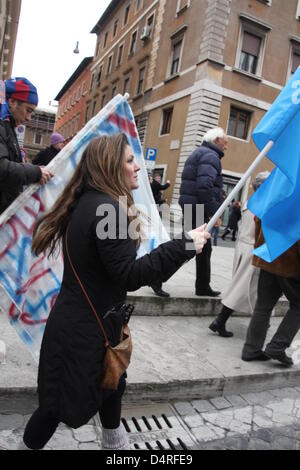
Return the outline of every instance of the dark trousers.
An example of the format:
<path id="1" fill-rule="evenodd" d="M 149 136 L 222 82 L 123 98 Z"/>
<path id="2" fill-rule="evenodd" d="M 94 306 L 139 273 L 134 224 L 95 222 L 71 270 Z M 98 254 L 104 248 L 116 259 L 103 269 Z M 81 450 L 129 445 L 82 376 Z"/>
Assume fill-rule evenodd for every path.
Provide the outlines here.
<path id="1" fill-rule="evenodd" d="M 231 232 L 231 229 L 226 229 L 222 236 L 222 239 L 225 240 L 227 235 Z M 236 232 L 237 232 L 236 230 L 232 230 L 232 241 L 235 241 L 236 239 Z"/>
<path id="2" fill-rule="evenodd" d="M 208 240 L 206 245 L 205 245 L 201 254 L 196 256 L 196 280 L 195 285 L 196 293 L 201 293 L 201 291 L 205 291 L 210 288 L 211 274 L 211 257 L 212 249 L 211 240 Z"/>
<path id="3" fill-rule="evenodd" d="M 39 407 L 31 417 L 26 426 L 23 438 L 25 444 L 29 449 L 38 450 L 43 449 L 55 432 L 60 422 L 59 420 L 55 418 L 43 413 Z M 102 426 L 107 429 L 116 429 L 119 427 L 121 418 L 121 407 L 122 399 L 126 386 L 126 381 L 123 375 L 120 380 L 119 386 L 117 391 L 111 392 L 106 400 L 104 400 L 103 405 L 99 413 Z"/>
<path id="4" fill-rule="evenodd" d="M 243 348 L 242 356 L 248 358 L 254 357 L 262 351 L 265 341 L 272 311 L 282 294 L 284 293 L 289 302 L 289 309 L 280 324 L 275 334 L 266 348 L 266 352 L 280 353 L 290 346 L 300 327 L 300 278 L 286 278 L 261 270 L 258 285 L 258 296 L 252 318 L 248 327 L 246 341 Z"/>
<path id="5" fill-rule="evenodd" d="M 200 294 L 204 291 L 206 292 L 210 289 L 211 273 L 211 259 L 212 247 L 211 240 L 208 240 L 201 253 L 195 257 L 196 263 L 196 278 L 195 287 L 196 293 Z M 182 221 L 183 225 L 183 229 L 187 231 L 194 229 L 201 223 L 207 223 L 209 219 L 206 217 L 200 222 L 198 217 L 197 219 L 197 210 L 196 205 L 192 211 L 185 211 L 185 208 L 183 206 L 183 217 Z"/>
<path id="6" fill-rule="evenodd" d="M 154 291 L 158 290 L 161 290 L 162 288 L 162 283 L 163 285 L 162 281 L 155 281 L 157 282 L 153 282 L 148 286 L 151 287 Z"/>

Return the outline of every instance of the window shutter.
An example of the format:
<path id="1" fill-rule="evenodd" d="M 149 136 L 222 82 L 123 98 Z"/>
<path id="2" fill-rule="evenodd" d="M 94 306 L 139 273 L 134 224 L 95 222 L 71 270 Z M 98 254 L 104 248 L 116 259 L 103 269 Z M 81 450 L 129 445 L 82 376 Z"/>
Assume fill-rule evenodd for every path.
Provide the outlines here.
<path id="1" fill-rule="evenodd" d="M 179 60 L 180 59 L 180 55 L 182 43 L 182 39 L 181 41 L 174 45 L 173 56 L 173 61 Z"/>
<path id="2" fill-rule="evenodd" d="M 259 55 L 261 44 L 261 38 L 258 37 L 246 32 L 244 32 L 244 36 L 243 45 L 242 51 L 253 56 L 258 57 Z"/>
<path id="3" fill-rule="evenodd" d="M 300 55 L 295 53 L 293 54 L 292 69 L 292 73 L 294 73 L 300 65 Z"/>

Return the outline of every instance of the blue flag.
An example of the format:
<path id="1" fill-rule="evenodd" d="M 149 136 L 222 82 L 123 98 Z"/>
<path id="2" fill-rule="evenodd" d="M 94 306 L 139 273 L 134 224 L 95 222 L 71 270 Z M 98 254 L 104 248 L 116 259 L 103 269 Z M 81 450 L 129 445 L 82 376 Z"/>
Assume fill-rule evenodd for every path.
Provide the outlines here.
<path id="1" fill-rule="evenodd" d="M 262 228 L 266 244 L 254 250 L 254 254 L 270 263 L 286 251 L 300 239 L 300 212 L 299 208 L 300 198 L 300 67 L 298 69 L 264 117 L 255 130 L 252 137 L 259 150 L 263 149 L 269 141 L 273 141 L 274 145 L 268 154 L 268 158 L 274 163 L 276 167 L 270 176 L 254 195 L 249 199 L 248 208 L 262 221 Z"/>

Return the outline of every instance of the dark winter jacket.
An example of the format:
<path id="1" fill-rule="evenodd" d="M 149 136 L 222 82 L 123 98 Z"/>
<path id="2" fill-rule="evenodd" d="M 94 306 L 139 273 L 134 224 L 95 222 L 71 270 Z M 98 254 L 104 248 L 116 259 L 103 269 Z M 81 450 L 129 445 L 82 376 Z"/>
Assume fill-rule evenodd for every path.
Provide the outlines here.
<path id="1" fill-rule="evenodd" d="M 0 121 L 0 214 L 17 198 L 22 191 L 23 186 L 38 182 L 41 178 L 41 172 L 40 168 L 28 163 L 22 163 L 21 154 L 14 128 L 14 122 L 11 117 L 11 121 Z"/>
<path id="2" fill-rule="evenodd" d="M 239 206 L 235 205 L 233 205 L 229 218 L 228 227 L 229 228 L 232 230 L 237 231 L 238 229 L 238 223 L 241 218 L 241 210 Z"/>
<path id="3" fill-rule="evenodd" d="M 165 201 L 164 200 L 162 197 L 161 191 L 168 189 L 170 187 L 170 183 L 166 183 L 165 185 L 160 184 L 158 181 L 154 180 L 153 180 L 151 184 L 151 187 L 154 199 L 156 203 L 157 204 L 161 204 Z"/>
<path id="4" fill-rule="evenodd" d="M 38 379 L 38 388 L 41 412 L 50 413 L 61 421 L 74 428 L 82 426 L 101 409 L 103 398 L 107 398 L 107 393 L 100 389 L 101 371 L 105 348 L 103 335 L 91 309 L 75 278 L 68 261 L 64 246 L 64 256 L 65 264 L 61 290 L 48 319 L 42 343 Z M 175 273 L 184 262 L 194 257 L 196 251 L 185 251 L 186 238 L 173 240 L 162 245 L 148 255 L 136 259 L 136 246 L 130 238 L 117 238 L 120 228 L 117 224 L 116 236 L 100 240 L 96 234 L 104 217 L 96 216 L 97 209 L 102 205 L 112 205 L 118 215 L 115 220 L 119 221 L 119 207 L 116 201 L 102 193 L 90 189 L 82 196 L 72 216 L 68 233 L 68 245 L 72 262 L 100 318 L 113 306 L 126 300 L 127 291 L 134 291 L 157 280 L 165 281 Z"/>
<path id="5" fill-rule="evenodd" d="M 223 185 L 221 159 L 225 155 L 218 147 L 211 143 L 204 142 L 201 146 L 194 151 L 186 161 L 182 176 L 182 181 L 180 189 L 180 194 L 179 203 L 182 208 L 186 204 L 194 205 L 199 204 L 204 204 L 205 218 L 206 220 L 215 214 L 222 202 L 222 189 Z"/>
<path id="6" fill-rule="evenodd" d="M 55 148 L 51 146 L 39 152 L 36 156 L 31 162 L 35 165 L 43 166 L 47 166 L 53 158 L 57 157 L 56 156 L 60 151 L 60 150 Z"/>

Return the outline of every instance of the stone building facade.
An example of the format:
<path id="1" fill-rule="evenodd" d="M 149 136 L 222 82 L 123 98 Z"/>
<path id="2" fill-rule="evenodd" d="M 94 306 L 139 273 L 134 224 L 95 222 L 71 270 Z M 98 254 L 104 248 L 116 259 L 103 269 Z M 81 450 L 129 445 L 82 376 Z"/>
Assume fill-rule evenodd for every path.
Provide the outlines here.
<path id="1" fill-rule="evenodd" d="M 44 109 L 40 107 L 35 110 L 30 121 L 24 125 L 20 126 L 16 130 L 20 146 L 25 150 L 27 159 L 29 162 L 42 150 L 49 146 L 50 146 L 50 137 L 54 130 L 55 121 L 56 115 L 55 111 L 51 111 L 48 109 Z"/>
<path id="2" fill-rule="evenodd" d="M 21 4 L 21 0 L 0 0 L 0 79 L 5 80 L 11 77 L 17 34 L 20 14 Z"/>
<path id="3" fill-rule="evenodd" d="M 66 83 L 58 94 L 55 99 L 59 104 L 55 126 L 55 131 L 60 133 L 69 141 L 74 137 L 79 130 L 83 128 L 86 123 L 89 119 L 90 114 L 89 109 L 86 105 L 86 99 L 90 82 L 90 69 L 93 58 L 91 57 L 86 57 L 81 63 Z"/>
<path id="4" fill-rule="evenodd" d="M 117 93 L 129 93 L 131 105 L 144 149 L 157 148 L 156 170 L 172 182 L 170 189 L 164 193 L 170 202 L 177 203 L 182 171 L 187 157 L 200 144 L 206 131 L 215 126 L 222 126 L 229 135 L 229 148 L 223 161 L 224 187 L 227 192 L 235 185 L 257 155 L 257 151 L 251 139 L 251 133 L 276 98 L 300 63 L 300 0 L 290 0 L 284 3 L 279 0 L 113 0 L 92 30 L 97 36 L 97 44 L 91 70 L 91 79 L 86 101 L 91 117 L 95 114 Z M 266 159 L 258 170 L 271 169 L 271 165 Z M 241 197 L 247 198 L 248 190 L 247 185 Z"/>

